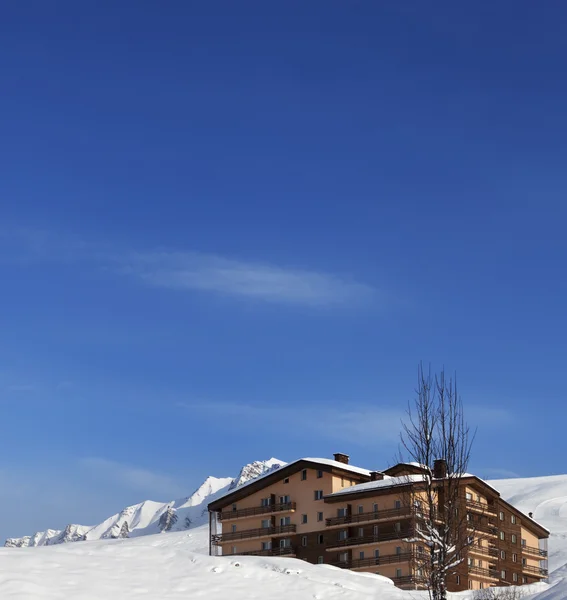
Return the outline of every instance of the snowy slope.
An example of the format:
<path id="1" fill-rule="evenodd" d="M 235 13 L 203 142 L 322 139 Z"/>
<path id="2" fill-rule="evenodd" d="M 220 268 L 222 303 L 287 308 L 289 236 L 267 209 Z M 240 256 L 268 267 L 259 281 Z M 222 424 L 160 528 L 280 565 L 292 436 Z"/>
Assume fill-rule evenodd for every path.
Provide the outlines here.
<path id="1" fill-rule="evenodd" d="M 533 518 L 551 532 L 549 543 L 549 565 L 551 573 L 567 563 L 567 475 L 558 475 L 556 476 L 497 480 L 488 482 L 498 490 L 504 498 L 526 514 L 533 513 Z"/>
<path id="2" fill-rule="evenodd" d="M 129 600 L 227 600 L 285 600 L 426 600 L 427 592 L 407 592 L 395 588 L 390 580 L 378 575 L 357 573 L 323 565 L 313 565 L 293 558 L 233 557 L 210 557 L 204 553 L 207 542 L 207 527 L 203 526 L 188 532 L 174 533 L 164 536 L 147 536 L 134 539 L 101 540 L 87 544 L 60 545 L 44 548 L 0 549 L 0 599 L 5 600 L 102 600 L 112 599 Z M 530 595 L 530 600 L 564 600 L 566 596 L 557 596 L 558 588 L 555 596 Z M 450 594 L 452 600 L 471 598 L 468 593 Z M 531 586 L 531 592 L 542 590 L 547 593 L 548 585 Z"/>
<path id="3" fill-rule="evenodd" d="M 185 498 L 165 503 L 148 500 L 126 508 L 97 525 L 93 526 L 69 525 L 62 531 L 50 529 L 27 537 L 6 539 L 5 546 L 18 548 L 51 545 L 84 540 L 91 541 L 110 538 L 116 538 L 124 536 L 135 537 L 159 533 L 165 531 L 183 531 L 206 523 L 208 517 L 207 504 L 232 489 L 285 464 L 281 461 L 273 458 L 266 461 L 256 461 L 243 467 L 236 478 L 224 478 L 208 477 L 193 494 Z"/>

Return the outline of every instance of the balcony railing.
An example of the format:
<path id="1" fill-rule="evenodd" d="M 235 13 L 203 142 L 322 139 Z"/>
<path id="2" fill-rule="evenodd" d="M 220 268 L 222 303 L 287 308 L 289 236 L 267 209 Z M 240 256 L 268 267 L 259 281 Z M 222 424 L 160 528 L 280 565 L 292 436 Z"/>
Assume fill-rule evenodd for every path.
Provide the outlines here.
<path id="1" fill-rule="evenodd" d="M 219 513 L 219 520 L 224 521 L 246 517 L 282 512 L 291 512 L 296 510 L 296 502 L 291 502 L 287 503 L 272 504 L 265 506 L 253 507 L 237 510 L 229 510 Z"/>
<path id="2" fill-rule="evenodd" d="M 468 507 L 474 510 L 479 510 L 486 514 L 491 514 L 496 515 L 496 510 L 493 506 L 470 499 L 466 499 L 467 508 Z"/>
<path id="3" fill-rule="evenodd" d="M 548 576 L 548 570 L 544 568 L 528 565 L 522 565 L 522 571 L 528 573 L 534 574 L 539 576 L 546 577 Z"/>
<path id="4" fill-rule="evenodd" d="M 499 529 L 491 523 L 485 524 L 472 521 L 467 521 L 467 527 L 472 530 L 479 532 L 486 533 L 497 537 Z"/>
<path id="5" fill-rule="evenodd" d="M 534 547 L 524 546 L 521 547 L 523 553 L 530 554 L 542 557 L 546 557 L 549 555 L 548 554 L 547 550 L 542 549 Z"/>
<path id="6" fill-rule="evenodd" d="M 416 507 L 406 506 L 404 507 L 361 513 L 357 513 L 340 517 L 335 517 L 326 519 L 326 526 L 329 527 L 333 526 L 372 521 L 376 521 L 399 518 L 416 514 L 418 509 Z"/>
<path id="7" fill-rule="evenodd" d="M 479 554 L 494 557 L 498 557 L 498 548 L 492 548 L 482 547 L 475 545 L 471 545 L 467 547 L 468 552 L 472 554 Z"/>
<path id="8" fill-rule="evenodd" d="M 223 553 L 223 556 L 245 556 L 249 555 L 258 556 L 295 556 L 297 550 L 292 545 L 287 547 L 278 547 L 270 549 L 262 550 L 258 550 L 242 552 L 232 553 Z"/>
<path id="9" fill-rule="evenodd" d="M 212 543 L 217 544 L 231 541 L 254 538 L 269 537 L 296 532 L 296 524 L 289 524 L 291 525 L 276 526 L 238 531 L 212 535 Z"/>
<path id="10" fill-rule="evenodd" d="M 398 563 L 411 561 L 415 555 L 410 552 L 405 552 L 407 553 L 394 554 L 377 557 L 373 557 L 362 559 L 353 559 L 345 561 L 340 561 L 332 563 L 335 566 L 352 569 Z"/>
<path id="11" fill-rule="evenodd" d="M 375 535 L 371 535 L 359 537 L 347 537 L 346 539 L 338 540 L 328 543 L 327 550 L 334 548 L 342 548 L 352 546 L 362 545 L 394 540 L 401 540 L 415 535 L 415 531 L 412 529 L 405 529 L 407 530 L 387 532 Z"/>
<path id="12" fill-rule="evenodd" d="M 412 584 L 418 586 L 422 586 L 422 587 L 426 585 L 426 581 L 422 578 L 412 575 L 408 575 L 404 576 L 396 577 L 391 577 L 391 578 L 395 585 L 399 587 L 404 585 L 408 585 Z"/>
<path id="13" fill-rule="evenodd" d="M 469 573 L 493 579 L 499 579 L 499 572 L 495 569 L 488 569 L 475 566 L 469 566 L 468 569 Z"/>

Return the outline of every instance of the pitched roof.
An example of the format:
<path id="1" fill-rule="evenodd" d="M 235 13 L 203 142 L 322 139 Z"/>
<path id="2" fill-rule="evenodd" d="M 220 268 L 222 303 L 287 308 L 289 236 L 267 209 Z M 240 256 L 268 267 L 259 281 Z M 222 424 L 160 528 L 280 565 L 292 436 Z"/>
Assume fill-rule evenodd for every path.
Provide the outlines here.
<path id="1" fill-rule="evenodd" d="M 372 481 L 348 487 L 328 495 L 324 497 L 328 498 L 371 491 L 406 485 L 424 480 L 423 475 L 417 474 L 411 474 L 398 477 L 385 476 L 383 480 Z"/>
<path id="2" fill-rule="evenodd" d="M 304 468 L 321 468 L 326 471 L 333 471 L 343 473 L 351 473 L 366 478 L 370 478 L 370 471 L 353 465 L 347 464 L 330 459 L 320 458 L 301 458 L 257 477 L 229 491 L 216 499 L 208 505 L 209 510 L 218 510 L 224 506 L 231 502 L 263 488 L 278 480 Z"/>

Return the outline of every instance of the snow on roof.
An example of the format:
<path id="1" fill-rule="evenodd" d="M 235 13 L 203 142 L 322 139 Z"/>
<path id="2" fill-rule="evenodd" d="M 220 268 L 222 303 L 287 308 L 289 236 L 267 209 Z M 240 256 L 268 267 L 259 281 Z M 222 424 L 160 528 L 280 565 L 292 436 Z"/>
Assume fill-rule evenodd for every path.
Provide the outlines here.
<path id="1" fill-rule="evenodd" d="M 272 465 L 271 469 L 260 475 L 247 481 L 232 489 L 228 489 L 226 493 L 217 497 L 215 501 L 231 494 L 246 487 L 251 484 L 260 480 L 272 474 L 281 468 L 288 467 L 293 465 L 302 461 L 306 461 L 314 463 L 338 468 L 360 474 L 370 476 L 370 471 L 366 469 L 343 463 L 331 459 L 317 458 L 300 458 L 288 463 L 284 463 L 280 466 L 277 464 Z"/>
<path id="2" fill-rule="evenodd" d="M 319 458 L 303 458 L 299 460 L 307 461 L 330 466 L 368 476 L 370 476 L 371 471 L 363 468 L 357 467 L 353 465 L 347 464 L 337 461 L 331 459 Z"/>
<path id="3" fill-rule="evenodd" d="M 407 484 L 411 482 L 424 481 L 424 476 L 420 474 L 413 474 L 396 477 L 384 476 L 384 479 L 380 480 L 367 482 L 346 488 L 331 494 L 325 497 L 334 497 L 349 494 L 357 493 L 379 489 L 383 489 Z"/>

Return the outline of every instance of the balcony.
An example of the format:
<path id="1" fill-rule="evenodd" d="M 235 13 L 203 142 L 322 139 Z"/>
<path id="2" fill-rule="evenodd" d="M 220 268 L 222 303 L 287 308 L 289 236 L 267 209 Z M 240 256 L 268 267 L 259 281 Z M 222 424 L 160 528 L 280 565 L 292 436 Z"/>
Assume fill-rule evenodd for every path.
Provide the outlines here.
<path id="1" fill-rule="evenodd" d="M 467 546 L 468 553 L 494 557 L 498 557 L 498 549 L 490 547 L 482 547 L 474 545 Z"/>
<path id="2" fill-rule="evenodd" d="M 527 573 L 541 577 L 547 577 L 548 575 L 548 571 L 547 569 L 535 566 L 527 565 L 522 565 L 522 571 L 526 573 Z"/>
<path id="3" fill-rule="evenodd" d="M 498 536 L 498 528 L 491 523 L 485 524 L 480 523 L 472 521 L 467 521 L 467 528 L 476 532 L 490 535 L 496 537 Z"/>
<path id="4" fill-rule="evenodd" d="M 225 521 L 239 519 L 254 516 L 286 512 L 294 512 L 296 509 L 296 502 L 291 502 L 287 503 L 272 504 L 265 506 L 245 508 L 246 509 L 224 511 L 219 513 L 219 521 Z"/>
<path id="5" fill-rule="evenodd" d="M 473 511 L 480 512 L 483 514 L 488 515 L 496 516 L 497 514 L 496 510 L 493 506 L 470 499 L 466 499 L 467 508 Z"/>
<path id="6" fill-rule="evenodd" d="M 468 566 L 468 570 L 470 574 L 491 579 L 499 580 L 499 572 L 495 569 L 488 568 L 490 569 L 483 568 L 476 566 Z"/>
<path id="7" fill-rule="evenodd" d="M 426 580 L 422 578 L 412 575 L 406 575 L 408 576 L 393 577 L 391 578 L 395 586 L 402 587 L 411 586 L 412 590 L 414 588 L 426 587 Z"/>
<path id="8" fill-rule="evenodd" d="M 538 556 L 543 558 L 547 558 L 548 554 L 547 550 L 542 549 L 534 547 L 524 546 L 522 546 L 522 553 L 527 554 Z"/>
<path id="9" fill-rule="evenodd" d="M 407 553 L 394 554 L 377 557 L 373 557 L 362 559 L 353 559 L 346 561 L 340 561 L 332 563 L 331 564 L 338 567 L 352 569 L 363 568 L 411 561 L 415 555 L 410 552 L 405 552 Z"/>
<path id="10" fill-rule="evenodd" d="M 330 518 L 326 519 L 326 526 L 330 528 L 350 524 L 354 524 L 364 522 L 379 521 L 391 519 L 397 519 L 410 516 L 416 514 L 418 510 L 414 507 L 406 506 L 405 507 L 369 512 L 352 514 L 341 517 Z"/>
<path id="11" fill-rule="evenodd" d="M 327 551 L 338 548 L 345 548 L 363 545 L 368 545 L 386 541 L 399 540 L 401 541 L 408 537 L 415 535 L 415 531 L 412 529 L 407 529 L 399 532 L 395 531 L 374 535 L 358 537 L 349 537 L 345 539 L 333 541 L 329 543 L 326 549 Z"/>
<path id="12" fill-rule="evenodd" d="M 272 549 L 251 551 L 232 553 L 223 554 L 223 556 L 249 556 L 247 555 L 256 556 L 274 556 L 272 557 L 283 556 L 294 557 L 296 554 L 296 549 L 291 546 L 287 547 L 277 547 Z"/>
<path id="13" fill-rule="evenodd" d="M 296 532 L 296 524 L 289 524 L 291 525 L 276 526 L 238 531 L 212 535 L 212 543 L 216 545 L 224 543 L 238 540 L 259 538 L 268 537 L 274 537 Z"/>

